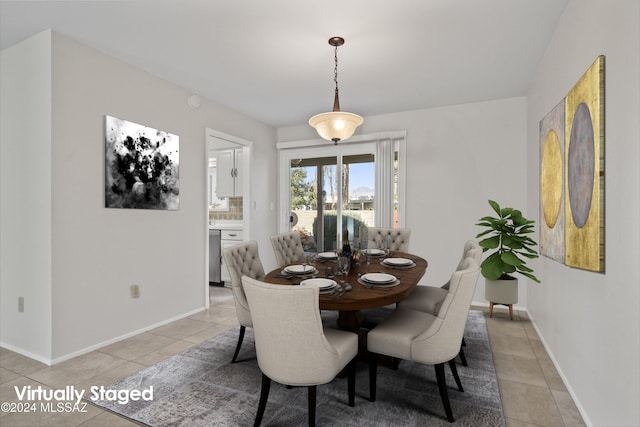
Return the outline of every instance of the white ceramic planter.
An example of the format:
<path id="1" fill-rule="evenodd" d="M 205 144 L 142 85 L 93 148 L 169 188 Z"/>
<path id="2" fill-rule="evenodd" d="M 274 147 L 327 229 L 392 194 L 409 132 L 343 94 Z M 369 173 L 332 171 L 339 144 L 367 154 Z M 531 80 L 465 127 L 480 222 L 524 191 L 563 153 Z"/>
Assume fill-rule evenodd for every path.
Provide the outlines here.
<path id="1" fill-rule="evenodd" d="M 513 304 L 518 303 L 518 280 L 515 278 L 508 280 L 493 280 L 485 278 L 485 297 L 490 303 L 490 317 L 492 317 L 494 305 L 504 305 L 508 306 L 510 319 L 513 320 Z"/>
<path id="2" fill-rule="evenodd" d="M 497 280 L 485 279 L 485 296 L 487 300 L 495 304 L 499 304 L 510 305 L 518 303 L 518 278 L 514 278 L 511 280 Z"/>

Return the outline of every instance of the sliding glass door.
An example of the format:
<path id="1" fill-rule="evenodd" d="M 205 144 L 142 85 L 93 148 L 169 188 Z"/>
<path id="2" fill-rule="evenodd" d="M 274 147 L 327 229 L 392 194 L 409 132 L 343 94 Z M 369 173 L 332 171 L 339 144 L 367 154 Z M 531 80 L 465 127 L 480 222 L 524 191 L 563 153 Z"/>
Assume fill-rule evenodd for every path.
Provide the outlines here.
<path id="1" fill-rule="evenodd" d="M 399 212 L 401 208 L 399 164 L 399 151 L 401 147 L 397 140 L 386 139 L 359 143 L 302 147 L 280 150 L 281 231 L 294 230 L 300 231 L 305 249 L 309 252 L 323 252 L 341 248 L 344 230 L 346 230 L 352 246 L 366 245 L 366 228 L 373 226 L 398 227 Z"/>
<path id="2" fill-rule="evenodd" d="M 316 252 L 340 249 L 342 234 L 346 229 L 351 243 L 357 246 L 365 238 L 366 227 L 375 225 L 375 212 L 373 204 L 375 191 L 375 156 L 372 152 L 358 155 L 299 158 L 290 160 L 289 182 L 290 220 L 290 229 L 300 231 L 306 251 Z"/>

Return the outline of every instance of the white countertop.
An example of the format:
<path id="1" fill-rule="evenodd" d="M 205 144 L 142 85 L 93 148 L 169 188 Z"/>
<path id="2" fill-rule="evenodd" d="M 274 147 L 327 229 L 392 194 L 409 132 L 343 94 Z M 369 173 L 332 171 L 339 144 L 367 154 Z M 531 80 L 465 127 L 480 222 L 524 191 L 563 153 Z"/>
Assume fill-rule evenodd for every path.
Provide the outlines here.
<path id="1" fill-rule="evenodd" d="M 242 230 L 244 225 L 240 222 L 234 222 L 228 221 L 230 222 L 222 221 L 216 221 L 218 222 L 213 222 L 209 224 L 209 229 L 232 230 Z"/>

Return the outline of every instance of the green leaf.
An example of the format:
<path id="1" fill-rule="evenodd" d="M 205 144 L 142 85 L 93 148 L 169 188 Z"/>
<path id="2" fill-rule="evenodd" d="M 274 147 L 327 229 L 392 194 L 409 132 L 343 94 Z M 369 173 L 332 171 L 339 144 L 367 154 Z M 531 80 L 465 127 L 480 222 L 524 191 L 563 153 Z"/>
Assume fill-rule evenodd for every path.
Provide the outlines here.
<path id="1" fill-rule="evenodd" d="M 533 270 L 528 267 L 523 263 L 523 264 L 518 266 L 517 268 L 519 272 L 533 272 Z"/>
<path id="2" fill-rule="evenodd" d="M 493 236 L 479 241 L 479 245 L 484 248 L 495 249 L 493 248 L 498 248 L 500 244 L 500 236 Z"/>
<path id="3" fill-rule="evenodd" d="M 504 217 L 508 217 L 508 216 L 512 215 L 513 209 L 511 208 L 505 207 L 507 208 L 502 208 L 500 212 L 500 216 L 504 218 Z"/>
<path id="4" fill-rule="evenodd" d="M 498 203 L 492 200 L 490 200 L 488 201 L 490 205 L 496 213 L 497 214 L 500 216 L 501 215 L 501 211 L 500 207 Z"/>
<path id="5" fill-rule="evenodd" d="M 502 274 L 502 264 L 499 258 L 493 258 L 489 257 L 482 264 L 481 269 L 482 275 L 487 278 L 494 280 L 497 280 Z"/>
<path id="6" fill-rule="evenodd" d="M 523 261 L 516 256 L 513 252 L 508 252 L 501 253 L 501 260 L 505 263 L 512 266 L 519 266 L 523 264 Z"/>
<path id="7" fill-rule="evenodd" d="M 524 225 L 520 228 L 519 232 L 522 233 L 530 233 L 534 231 L 534 225 L 530 224 L 532 225 Z"/>
<path id="8" fill-rule="evenodd" d="M 515 268 L 504 263 L 501 259 L 501 255 L 499 252 L 495 252 L 486 258 L 482 265 L 484 271 L 491 276 L 484 276 L 494 279 L 494 280 L 499 278 L 506 272 L 515 272 Z"/>
<path id="9" fill-rule="evenodd" d="M 504 247 L 505 246 L 515 250 L 519 249 L 522 249 L 523 245 L 522 245 L 517 237 L 513 236 L 504 236 L 502 242 Z"/>
<path id="10" fill-rule="evenodd" d="M 518 269 L 514 266 L 507 264 L 503 263 L 502 268 L 504 273 L 508 273 L 507 274 L 516 272 L 517 270 Z"/>
<path id="11" fill-rule="evenodd" d="M 479 233 L 474 237 L 478 238 L 486 235 L 494 231 L 492 230 L 488 230 L 484 231 L 480 233 Z"/>
<path id="12" fill-rule="evenodd" d="M 533 280 L 538 283 L 540 283 L 540 280 L 536 277 L 533 275 L 527 272 L 521 272 L 519 273 Z"/>
<path id="13" fill-rule="evenodd" d="M 493 221 L 493 225 L 495 226 L 506 227 L 507 225 L 507 220 L 505 219 L 499 218 L 501 219 L 496 219 Z"/>

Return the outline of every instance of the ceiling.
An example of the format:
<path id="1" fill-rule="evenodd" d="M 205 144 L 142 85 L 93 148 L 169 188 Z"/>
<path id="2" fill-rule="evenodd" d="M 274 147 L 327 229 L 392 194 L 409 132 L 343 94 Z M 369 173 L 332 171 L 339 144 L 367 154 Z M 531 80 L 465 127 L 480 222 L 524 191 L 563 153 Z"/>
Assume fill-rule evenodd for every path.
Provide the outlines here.
<path id="1" fill-rule="evenodd" d="M 526 95 L 527 89 L 568 0 L 329 0 L 143 0 L 93 1 L 0 1 L 0 48 L 5 49 L 30 36 L 49 28 L 186 88 L 193 93 L 218 102 L 272 126 L 281 127 L 304 124 L 311 115 L 331 110 L 333 101 L 334 51 L 327 41 L 330 36 L 343 36 L 347 42 L 338 51 L 338 76 L 341 109 L 367 116 Z"/>

